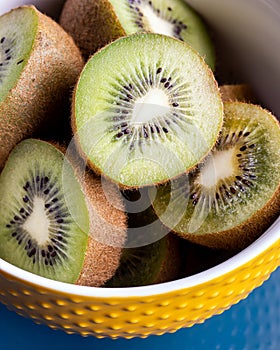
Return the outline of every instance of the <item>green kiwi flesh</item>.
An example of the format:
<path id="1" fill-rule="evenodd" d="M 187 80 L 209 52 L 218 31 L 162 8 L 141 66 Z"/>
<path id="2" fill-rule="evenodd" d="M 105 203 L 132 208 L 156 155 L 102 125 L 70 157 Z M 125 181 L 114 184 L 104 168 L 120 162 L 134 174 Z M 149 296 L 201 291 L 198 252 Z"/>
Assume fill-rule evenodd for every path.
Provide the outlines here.
<path id="1" fill-rule="evenodd" d="M 203 159 L 213 146 L 221 128 L 223 117 L 223 107 L 220 94 L 212 72 L 202 59 L 191 47 L 180 41 L 164 35 L 150 34 L 138 34 L 118 39 L 98 52 L 87 62 L 76 86 L 72 107 L 72 125 L 79 150 L 87 158 L 90 165 L 97 173 L 105 175 L 123 187 L 134 188 L 164 182 L 190 169 Z"/>
<path id="2" fill-rule="evenodd" d="M 0 17 L 0 103 L 4 100 L 10 89 L 14 86 L 22 71 L 31 53 L 36 34 L 36 28 L 38 24 L 38 18 L 35 12 L 30 8 L 26 8 L 11 12 Z M 17 25 L 10 25 L 15 23 Z"/>
<path id="3" fill-rule="evenodd" d="M 121 36 L 134 34 L 141 32 L 150 32 L 168 35 L 183 41 L 191 45 L 201 56 L 205 58 L 207 64 L 213 69 L 215 65 L 215 55 L 212 43 L 205 25 L 201 17 L 183 0 L 83 0 L 79 1 L 73 0 L 67 0 L 63 8 L 60 18 L 60 23 L 66 31 L 70 33 L 86 57 L 88 57 L 102 47 Z"/>
<path id="4" fill-rule="evenodd" d="M 47 142 L 32 139 L 28 139 L 18 144 L 10 155 L 0 177 L 0 205 L 1 209 L 0 222 L 0 257 L 10 263 L 30 272 L 52 279 L 70 283 L 75 283 L 78 278 L 83 266 L 88 239 L 89 225 L 89 218 L 84 196 L 79 183 L 76 178 L 72 167 L 65 158 L 63 153 Z M 64 197 L 64 191 L 71 188 L 71 201 L 69 196 L 66 204 Z M 71 212 L 68 206 L 71 205 Z"/>
<path id="5" fill-rule="evenodd" d="M 156 213 L 163 222 L 181 236 L 195 242 L 217 248 L 225 248 L 240 249 L 251 243 L 264 232 L 279 215 L 279 209 L 280 193 L 279 189 L 280 179 L 280 133 L 279 122 L 272 114 L 258 106 L 239 102 L 225 102 L 225 119 L 221 134 L 215 147 L 207 159 L 186 177 L 173 183 L 171 192 L 170 185 L 161 187 L 153 204 Z M 167 207 L 174 213 L 173 217 L 163 215 Z M 178 221 L 174 221 L 177 216 L 178 211 L 183 213 Z"/>

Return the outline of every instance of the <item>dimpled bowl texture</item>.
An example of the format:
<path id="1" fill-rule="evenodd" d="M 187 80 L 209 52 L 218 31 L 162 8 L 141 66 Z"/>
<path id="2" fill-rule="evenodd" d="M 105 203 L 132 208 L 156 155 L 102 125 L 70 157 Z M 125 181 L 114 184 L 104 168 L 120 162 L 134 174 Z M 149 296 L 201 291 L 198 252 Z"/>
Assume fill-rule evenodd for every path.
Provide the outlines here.
<path id="1" fill-rule="evenodd" d="M 146 337 L 152 334 L 157 335 L 170 332 L 202 322 L 214 315 L 219 314 L 248 295 L 255 288 L 261 285 L 280 264 L 280 219 L 278 219 L 262 236 L 251 245 L 228 260 L 204 272 L 176 281 L 150 286 L 130 288 L 94 288 L 71 285 L 46 279 L 22 270 L 0 259 L 0 302 L 21 315 L 32 318 L 36 323 L 43 323 L 54 329 L 62 329 L 68 333 L 77 333 L 84 336 L 92 335 L 100 338 L 104 337 L 119 338 Z M 189 0 L 188 2 L 198 10 L 221 35 L 221 42 L 226 39 L 228 53 L 233 52 L 235 56 L 236 71 L 243 73 L 262 98 L 264 103 L 276 114 L 280 109 L 274 88 L 280 84 L 279 57 L 280 38 L 278 34 L 280 29 L 279 12 L 280 6 L 270 1 L 251 1 L 235 0 L 223 2 L 219 0 Z M 55 16 L 60 12 L 63 1 L 59 0 L 33 1 L 40 10 Z M 1 1 L 0 14 L 27 1 Z M 264 31 L 254 40 L 249 34 L 256 31 L 256 24 Z M 258 69 L 259 59 L 267 61 Z M 263 54 L 262 48 L 268 49 L 268 55 Z M 238 50 L 233 51 L 238 39 Z M 233 34 L 237 22 L 237 34 Z M 240 31 L 245 35 L 239 37 Z M 262 87 L 258 84 L 262 80 Z M 250 63 L 247 57 L 251 57 Z"/>

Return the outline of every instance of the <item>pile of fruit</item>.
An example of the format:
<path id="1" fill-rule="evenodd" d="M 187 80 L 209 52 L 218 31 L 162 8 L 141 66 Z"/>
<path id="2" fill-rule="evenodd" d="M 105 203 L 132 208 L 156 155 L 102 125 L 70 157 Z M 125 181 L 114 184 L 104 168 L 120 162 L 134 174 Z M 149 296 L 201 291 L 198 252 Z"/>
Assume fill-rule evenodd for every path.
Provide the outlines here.
<path id="1" fill-rule="evenodd" d="M 278 119 L 260 105 L 248 85 L 226 85 L 219 76 L 219 66 L 215 64 L 215 50 L 208 28 L 198 14 L 182 0 L 66 0 L 59 23 L 38 11 L 34 6 L 22 6 L 0 16 L 0 258 L 27 271 L 62 282 L 99 287 L 121 287 L 146 285 L 174 280 L 205 270 L 227 259 L 256 240 L 279 215 L 280 193 L 280 129 Z"/>

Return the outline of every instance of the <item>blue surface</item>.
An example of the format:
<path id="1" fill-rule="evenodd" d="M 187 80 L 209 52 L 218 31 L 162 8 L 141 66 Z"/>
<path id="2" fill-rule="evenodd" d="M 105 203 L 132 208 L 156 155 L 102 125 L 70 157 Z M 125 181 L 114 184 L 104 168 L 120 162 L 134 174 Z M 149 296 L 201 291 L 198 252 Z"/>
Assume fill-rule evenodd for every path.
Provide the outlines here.
<path id="1" fill-rule="evenodd" d="M 248 298 L 223 313 L 208 320 L 203 324 L 180 330 L 174 334 L 168 334 L 161 336 L 152 336 L 146 339 L 118 340 L 102 339 L 100 340 L 92 337 L 84 338 L 77 335 L 68 335 L 60 331 L 54 331 L 43 325 L 36 325 L 31 320 L 23 318 L 12 312 L 7 310 L 5 306 L 0 304 L 0 350 L 7 350 L 39 350 L 76 349 L 87 350 L 110 350 L 114 349 L 131 350 L 169 350 L 173 348 L 191 350 L 280 350 L 280 269 L 277 269 L 263 286 L 258 288 L 250 294 Z"/>

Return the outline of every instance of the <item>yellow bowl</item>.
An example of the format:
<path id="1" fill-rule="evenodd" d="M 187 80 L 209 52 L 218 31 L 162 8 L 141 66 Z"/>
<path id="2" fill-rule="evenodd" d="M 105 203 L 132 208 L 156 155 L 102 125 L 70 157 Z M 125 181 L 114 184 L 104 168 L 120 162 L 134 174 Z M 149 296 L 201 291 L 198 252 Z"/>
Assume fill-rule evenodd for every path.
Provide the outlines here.
<path id="1" fill-rule="evenodd" d="M 280 264 L 280 217 L 257 241 L 230 259 L 204 272 L 176 281 L 151 286 L 130 288 L 97 288 L 77 286 L 49 280 L 22 270 L 0 259 L 0 301 L 19 314 L 31 318 L 37 323 L 43 323 L 54 329 L 62 329 L 68 333 L 78 333 L 84 336 L 93 335 L 100 338 L 104 337 L 119 338 L 146 337 L 151 334 L 158 335 L 203 322 L 212 316 L 220 313 L 247 296 L 252 290 L 263 283 Z M 280 107 L 277 97 L 280 83 L 279 54 L 280 39 L 279 35 L 280 23 L 279 18 L 280 6 L 269 2 L 258 1 L 253 8 L 241 0 L 235 0 L 223 2 L 219 0 L 189 0 L 207 19 L 220 36 L 221 43 L 225 43 L 224 47 L 229 54 L 224 57 L 231 58 L 234 52 L 235 70 L 242 72 L 268 106 L 275 112 L 280 112 Z M 33 1 L 41 10 L 54 14 L 61 8 L 62 0 L 42 1 Z M 0 13 L 6 11 L 10 8 L 28 2 L 23 0 L 0 2 Z M 226 62 L 230 65 L 232 61 Z"/>

